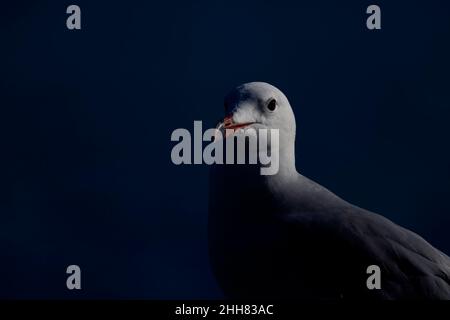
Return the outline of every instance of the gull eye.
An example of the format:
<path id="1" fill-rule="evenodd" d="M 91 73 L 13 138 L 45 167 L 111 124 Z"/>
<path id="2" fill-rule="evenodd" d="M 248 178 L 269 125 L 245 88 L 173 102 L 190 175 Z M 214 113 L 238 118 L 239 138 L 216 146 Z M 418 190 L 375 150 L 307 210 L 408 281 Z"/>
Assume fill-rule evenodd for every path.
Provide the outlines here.
<path id="1" fill-rule="evenodd" d="M 277 103 L 275 99 L 273 98 L 272 98 L 268 101 L 267 105 L 267 109 L 271 112 L 274 112 L 275 111 L 277 107 Z"/>

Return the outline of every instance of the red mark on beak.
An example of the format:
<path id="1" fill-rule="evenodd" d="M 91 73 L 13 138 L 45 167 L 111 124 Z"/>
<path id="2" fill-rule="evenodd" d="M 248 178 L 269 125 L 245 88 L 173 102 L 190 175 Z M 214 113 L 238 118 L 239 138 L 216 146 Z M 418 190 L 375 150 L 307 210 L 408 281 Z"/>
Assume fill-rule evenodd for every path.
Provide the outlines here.
<path id="1" fill-rule="evenodd" d="M 233 119 L 233 114 L 230 114 L 225 117 L 222 123 L 221 122 L 217 128 L 219 130 L 224 130 L 223 135 L 224 133 L 224 138 L 226 138 L 231 135 L 235 132 L 235 130 L 246 127 L 256 122 L 236 123 L 235 123 Z"/>
<path id="2" fill-rule="evenodd" d="M 225 117 L 223 123 L 223 127 L 226 129 L 232 129 L 234 130 L 248 126 L 254 123 L 254 122 L 239 123 L 235 123 L 233 120 L 233 115 L 229 115 Z"/>

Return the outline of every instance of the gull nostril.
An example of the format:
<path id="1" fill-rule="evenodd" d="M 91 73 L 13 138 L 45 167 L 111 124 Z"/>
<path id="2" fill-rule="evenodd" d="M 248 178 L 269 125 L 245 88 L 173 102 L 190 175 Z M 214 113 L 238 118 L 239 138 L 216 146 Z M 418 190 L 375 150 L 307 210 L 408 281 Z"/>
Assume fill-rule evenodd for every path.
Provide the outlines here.
<path id="1" fill-rule="evenodd" d="M 224 122 L 223 123 L 225 128 L 233 124 L 233 115 L 229 115 L 224 118 Z"/>

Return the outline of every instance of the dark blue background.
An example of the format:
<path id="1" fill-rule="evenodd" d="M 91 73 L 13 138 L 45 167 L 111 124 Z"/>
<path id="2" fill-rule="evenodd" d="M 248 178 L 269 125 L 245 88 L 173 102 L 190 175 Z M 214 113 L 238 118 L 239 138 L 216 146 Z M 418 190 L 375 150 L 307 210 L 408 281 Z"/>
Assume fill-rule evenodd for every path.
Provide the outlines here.
<path id="1" fill-rule="evenodd" d="M 450 5 L 448 1 L 377 1 L 382 10 L 382 31 L 368 31 L 365 26 L 366 10 L 371 1 L 204 1 L 167 1 L 156 4 L 149 1 L 14 1 L 1 4 L 0 101 L 0 298 L 218 298 L 222 296 L 209 269 L 206 236 L 208 179 L 208 166 L 174 166 L 170 159 L 170 132 L 179 127 L 191 129 L 194 120 L 203 120 L 206 126 L 213 126 L 223 114 L 223 97 L 233 86 L 250 81 L 268 81 L 283 90 L 293 105 L 298 124 L 297 165 L 300 172 L 328 187 L 347 200 L 379 213 L 417 232 L 443 251 L 450 253 L 450 144 Z M 82 267 L 82 291 L 67 291 L 65 269 L 71 263 Z M 66 30 L 66 6 L 74 3 L 80 5 L 82 12 L 82 31 Z"/>

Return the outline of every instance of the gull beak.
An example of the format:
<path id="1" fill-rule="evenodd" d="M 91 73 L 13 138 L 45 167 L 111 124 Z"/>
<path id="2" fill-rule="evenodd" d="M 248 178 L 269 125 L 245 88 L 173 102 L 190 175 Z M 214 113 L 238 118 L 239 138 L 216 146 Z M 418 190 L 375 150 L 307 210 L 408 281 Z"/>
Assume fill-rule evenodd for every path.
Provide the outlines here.
<path id="1" fill-rule="evenodd" d="M 235 123 L 233 119 L 233 114 L 231 114 L 226 116 L 223 120 L 223 121 L 219 122 L 217 126 L 216 125 L 216 130 L 218 130 L 216 133 L 216 138 L 217 140 L 218 132 L 225 131 L 222 133 L 225 139 L 229 136 L 233 134 L 236 130 L 246 127 L 256 122 Z"/>

